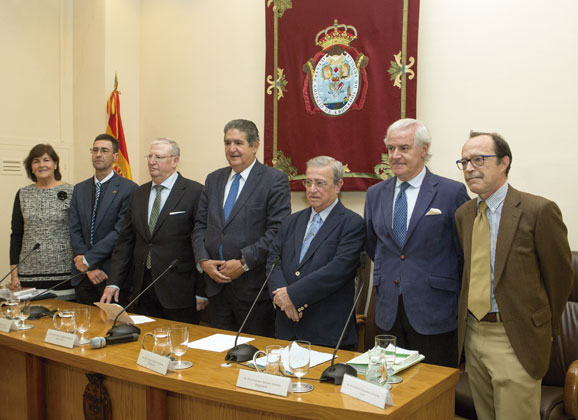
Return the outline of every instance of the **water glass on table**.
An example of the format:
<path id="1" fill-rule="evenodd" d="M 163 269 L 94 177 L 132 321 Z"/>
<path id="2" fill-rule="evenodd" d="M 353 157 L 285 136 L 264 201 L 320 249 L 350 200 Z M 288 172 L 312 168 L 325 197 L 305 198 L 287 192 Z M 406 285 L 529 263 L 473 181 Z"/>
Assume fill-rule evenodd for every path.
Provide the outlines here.
<path id="1" fill-rule="evenodd" d="M 310 357 L 311 351 L 310 346 L 311 346 L 310 342 L 303 340 L 294 340 L 289 347 L 289 367 L 293 374 L 298 378 L 298 382 L 292 384 L 292 392 L 297 393 L 303 393 L 312 391 L 315 388 L 310 384 L 301 382 L 301 378 L 307 374 L 310 366 Z"/>
<path id="2" fill-rule="evenodd" d="M 175 370 L 187 369 L 193 366 L 193 363 L 189 361 L 182 361 L 182 356 L 186 353 L 188 349 L 189 337 L 189 327 L 185 325 L 178 325 L 177 324 L 169 326 L 169 339 L 170 347 L 172 354 L 178 357 L 177 361 L 173 365 Z"/>

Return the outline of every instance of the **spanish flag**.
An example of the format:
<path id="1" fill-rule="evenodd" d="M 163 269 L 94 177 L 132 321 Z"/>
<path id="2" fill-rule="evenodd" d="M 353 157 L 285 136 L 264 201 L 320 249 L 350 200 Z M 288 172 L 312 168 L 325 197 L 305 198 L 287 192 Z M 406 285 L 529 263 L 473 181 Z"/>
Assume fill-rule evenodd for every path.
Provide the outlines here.
<path id="1" fill-rule="evenodd" d="M 118 161 L 114 163 L 113 168 L 118 174 L 132 181 L 131 171 L 122 122 L 120 112 L 119 93 L 117 89 L 119 83 L 115 74 L 115 85 L 107 103 L 107 111 L 109 118 L 106 133 L 115 137 L 119 143 L 119 152 Z"/>

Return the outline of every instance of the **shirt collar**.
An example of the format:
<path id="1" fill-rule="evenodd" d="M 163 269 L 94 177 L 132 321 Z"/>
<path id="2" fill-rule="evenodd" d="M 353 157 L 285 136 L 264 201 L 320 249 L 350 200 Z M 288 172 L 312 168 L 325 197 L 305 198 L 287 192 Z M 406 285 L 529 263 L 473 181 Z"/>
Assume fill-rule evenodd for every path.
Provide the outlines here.
<path id="1" fill-rule="evenodd" d="M 254 159 L 253 163 L 243 171 L 241 173 L 240 171 L 241 178 L 244 180 L 242 181 L 246 181 L 252 169 L 256 163 L 258 159 Z M 236 174 L 237 173 L 233 170 L 232 169 L 229 178 L 230 179 L 234 178 L 234 177 Z"/>
<path id="2" fill-rule="evenodd" d="M 110 172 L 103 180 L 99 181 L 96 176 L 95 174 L 94 178 L 94 184 L 99 183 L 103 184 L 110 180 L 114 175 L 114 170 Z"/>
<path id="3" fill-rule="evenodd" d="M 397 177 L 396 184 L 396 188 L 400 188 L 400 187 L 403 182 L 407 182 L 412 188 L 420 188 L 423 181 L 425 177 L 426 172 L 426 168 L 424 165 L 424 168 L 413 178 L 408 181 L 402 181 L 398 178 Z"/>
<path id="4" fill-rule="evenodd" d="M 493 214 L 504 201 L 506 197 L 508 190 L 508 183 L 506 182 L 501 187 L 485 200 L 486 204 Z M 478 208 L 481 201 L 485 201 L 478 196 L 477 202 Z"/>
<path id="5" fill-rule="evenodd" d="M 163 185 L 166 189 L 171 190 L 175 183 L 179 175 L 177 171 L 175 171 L 175 172 L 162 182 L 160 185 Z M 156 185 L 158 185 L 153 180 L 151 190 Z"/>
<path id="6" fill-rule="evenodd" d="M 337 197 L 334 202 L 329 206 L 320 212 L 319 213 L 319 214 L 323 223 L 327 218 L 333 209 L 337 204 L 339 200 Z M 313 218 L 316 213 L 314 209 L 312 207 L 311 209 L 311 213 L 310 220 Z"/>

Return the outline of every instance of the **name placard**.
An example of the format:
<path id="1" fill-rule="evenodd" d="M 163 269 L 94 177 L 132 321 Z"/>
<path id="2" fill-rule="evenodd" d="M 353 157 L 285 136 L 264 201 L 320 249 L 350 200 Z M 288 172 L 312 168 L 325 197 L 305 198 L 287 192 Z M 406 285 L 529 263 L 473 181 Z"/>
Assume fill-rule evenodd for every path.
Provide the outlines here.
<path id="1" fill-rule="evenodd" d="M 242 369 L 240 370 L 236 386 L 252 390 L 280 396 L 287 396 L 289 390 L 291 385 L 291 381 L 290 378 L 261 373 Z"/>
<path id="2" fill-rule="evenodd" d="M 13 320 L 6 319 L 4 318 L 0 318 L 0 332 L 9 332 L 13 324 Z"/>
<path id="3" fill-rule="evenodd" d="M 393 406 L 391 394 L 388 390 L 380 386 L 350 375 L 345 374 L 342 381 L 341 393 L 348 395 L 378 407 L 380 408 L 384 408 L 386 404 Z"/>
<path id="4" fill-rule="evenodd" d="M 48 329 L 44 341 L 48 343 L 68 348 L 73 348 L 78 338 L 75 333 L 68 333 L 61 331 L 52 329 Z"/>
<path id="5" fill-rule="evenodd" d="M 162 375 L 166 375 L 167 371 L 171 362 L 169 357 L 164 356 L 142 349 L 137 360 L 137 364 L 141 366 L 151 370 Z"/>

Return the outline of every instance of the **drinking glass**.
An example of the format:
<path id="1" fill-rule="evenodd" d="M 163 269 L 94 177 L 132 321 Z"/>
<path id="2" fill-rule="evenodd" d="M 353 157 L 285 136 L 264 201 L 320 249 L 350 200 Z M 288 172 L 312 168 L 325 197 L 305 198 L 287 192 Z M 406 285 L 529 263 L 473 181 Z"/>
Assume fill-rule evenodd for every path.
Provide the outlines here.
<path id="1" fill-rule="evenodd" d="M 84 335 L 90 327 L 90 308 L 76 308 L 73 309 L 75 320 L 75 331 L 80 334 L 80 338 L 79 343 L 81 345 L 88 344 L 89 340 L 84 337 Z"/>
<path id="2" fill-rule="evenodd" d="M 171 352 L 179 358 L 174 364 L 174 369 L 178 370 L 185 369 L 192 367 L 193 363 L 189 361 L 182 361 L 181 357 L 187 352 L 189 339 L 189 331 L 188 326 L 184 325 L 171 325 L 169 328 L 169 339 Z"/>
<path id="3" fill-rule="evenodd" d="M 394 366 L 396 358 L 396 352 L 397 348 L 396 343 L 397 339 L 396 336 L 390 335 L 377 335 L 375 338 L 375 348 L 380 348 L 385 354 L 385 360 L 387 368 L 387 383 L 391 384 L 400 383 L 403 379 L 399 376 L 394 374 Z"/>
<path id="4" fill-rule="evenodd" d="M 257 372 L 268 373 L 268 374 L 284 376 L 284 372 L 282 360 L 283 347 L 279 345 L 270 345 L 266 347 L 265 351 L 259 351 L 254 354 L 253 358 L 253 362 L 255 366 Z M 261 354 L 263 354 L 265 358 L 265 369 L 261 370 L 257 362 L 258 359 Z"/>
<path id="5" fill-rule="evenodd" d="M 291 343 L 289 349 L 289 366 L 294 375 L 298 378 L 298 382 L 292 384 L 292 392 L 297 393 L 303 393 L 312 391 L 314 388 L 312 385 L 301 382 L 301 378 L 307 374 L 310 366 L 310 355 L 311 351 L 310 346 L 310 342 L 302 340 L 297 340 L 292 342 Z"/>
<path id="6" fill-rule="evenodd" d="M 169 332 L 167 328 L 155 328 L 152 333 L 148 333 L 144 334 L 142 341 L 142 348 L 144 349 L 163 356 L 170 356 L 171 350 L 169 340 Z M 149 336 L 153 338 L 153 345 L 151 349 L 147 349 L 146 340 Z"/>
<path id="7" fill-rule="evenodd" d="M 20 299 L 17 306 L 17 309 L 15 313 L 16 318 L 18 321 L 15 328 L 17 330 L 28 330 L 34 328 L 34 326 L 29 324 L 24 323 L 28 319 L 30 315 L 30 298 L 26 298 L 24 299 Z"/>
<path id="8" fill-rule="evenodd" d="M 385 385 L 389 390 L 391 386 L 387 384 L 388 374 L 386 364 L 385 353 L 382 349 L 378 347 L 374 347 L 368 351 L 368 367 L 366 373 L 366 381 L 373 383 L 377 385 L 383 386 Z"/>
<path id="9" fill-rule="evenodd" d="M 74 311 L 66 309 L 68 310 L 63 310 L 56 312 L 53 316 L 53 323 L 56 329 L 60 330 L 67 333 L 74 333 L 76 329 L 75 322 L 75 315 Z"/>

